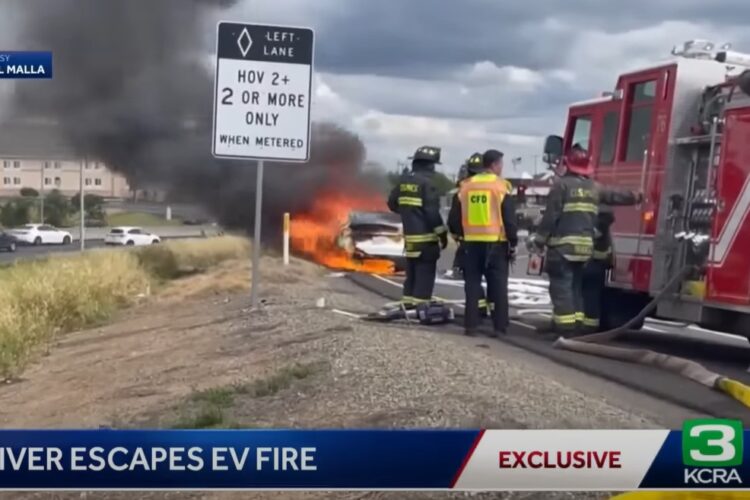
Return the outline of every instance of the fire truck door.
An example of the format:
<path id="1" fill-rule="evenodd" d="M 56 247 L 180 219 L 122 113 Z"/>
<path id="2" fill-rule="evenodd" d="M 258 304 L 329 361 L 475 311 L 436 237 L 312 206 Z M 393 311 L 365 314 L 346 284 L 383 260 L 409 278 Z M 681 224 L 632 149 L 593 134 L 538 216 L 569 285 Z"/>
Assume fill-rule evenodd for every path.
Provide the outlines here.
<path id="1" fill-rule="evenodd" d="M 661 179 L 664 171 L 665 155 L 668 138 L 669 106 L 666 89 L 668 72 L 664 70 L 654 70 L 629 76 L 621 82 L 624 95 L 615 169 L 616 184 L 620 187 L 639 191 L 644 194 L 644 202 L 635 210 L 631 207 L 621 207 L 616 212 L 616 222 L 613 232 L 615 236 L 615 248 L 617 255 L 612 280 L 624 287 L 644 291 L 649 290 L 652 265 L 653 249 Z"/>

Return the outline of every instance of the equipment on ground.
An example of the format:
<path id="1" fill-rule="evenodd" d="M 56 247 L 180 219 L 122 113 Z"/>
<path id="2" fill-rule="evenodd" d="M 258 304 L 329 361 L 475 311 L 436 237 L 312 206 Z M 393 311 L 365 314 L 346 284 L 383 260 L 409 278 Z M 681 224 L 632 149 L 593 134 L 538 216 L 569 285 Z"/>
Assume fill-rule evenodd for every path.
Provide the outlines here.
<path id="1" fill-rule="evenodd" d="M 455 318 L 455 313 L 453 309 L 443 302 L 433 301 L 432 302 L 420 304 L 414 309 L 406 309 L 402 303 L 390 303 L 386 305 L 378 311 L 363 318 L 368 321 L 388 322 L 402 320 L 418 322 L 423 325 L 437 325 L 451 323 Z"/>
<path id="2" fill-rule="evenodd" d="M 645 197 L 637 207 L 616 207 L 613 232 L 614 266 L 608 277 L 602 314 L 602 328 L 613 329 L 630 322 L 632 327 L 641 328 L 643 316 L 638 313 L 673 280 L 678 280 L 675 289 L 663 294 L 652 308 L 653 316 L 695 323 L 707 328 L 750 337 L 750 217 L 750 143 L 746 142 L 750 129 L 750 55 L 728 50 L 698 39 L 673 50 L 674 59 L 621 75 L 612 93 L 571 105 L 564 137 L 550 136 L 545 143 L 545 161 L 553 165 L 568 157 L 576 145 L 588 152 L 594 178 L 603 185 L 643 192 Z"/>

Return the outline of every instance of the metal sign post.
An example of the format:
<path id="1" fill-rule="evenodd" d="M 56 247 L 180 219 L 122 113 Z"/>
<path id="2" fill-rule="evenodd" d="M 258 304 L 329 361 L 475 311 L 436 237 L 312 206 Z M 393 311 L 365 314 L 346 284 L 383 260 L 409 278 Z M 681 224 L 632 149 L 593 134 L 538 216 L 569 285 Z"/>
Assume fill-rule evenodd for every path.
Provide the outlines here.
<path id="1" fill-rule="evenodd" d="M 260 279 L 261 235 L 261 219 L 262 205 L 263 183 L 264 161 L 260 160 L 257 165 L 256 184 L 256 199 L 254 219 L 254 235 L 252 249 L 252 265 L 251 296 L 251 307 L 255 308 L 257 304 L 258 292 L 258 288 Z"/>
<path id="2" fill-rule="evenodd" d="M 314 34 L 312 29 L 226 22 L 220 22 L 217 31 L 217 51 L 212 148 L 213 155 L 218 158 L 241 160 L 257 160 L 255 214 L 252 265 L 251 306 L 257 308 L 260 271 L 263 174 L 265 161 L 305 162 L 309 160 Z"/>
<path id="3" fill-rule="evenodd" d="M 79 190 L 80 229 L 80 250 L 83 251 L 85 250 L 85 204 L 84 181 L 84 164 L 88 165 L 88 160 L 86 157 L 80 165 L 79 180 L 80 185 Z"/>

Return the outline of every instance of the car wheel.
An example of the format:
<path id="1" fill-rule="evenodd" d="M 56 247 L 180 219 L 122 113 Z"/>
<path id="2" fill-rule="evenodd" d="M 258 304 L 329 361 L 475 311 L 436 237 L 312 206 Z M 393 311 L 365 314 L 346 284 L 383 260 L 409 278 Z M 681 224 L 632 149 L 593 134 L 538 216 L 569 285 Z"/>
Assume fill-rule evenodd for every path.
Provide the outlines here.
<path id="1" fill-rule="evenodd" d="M 126 245 L 129 246 L 134 246 L 134 241 L 130 240 L 131 241 L 127 241 Z"/>
<path id="2" fill-rule="evenodd" d="M 8 246 L 8 251 L 11 252 L 15 252 L 16 250 L 16 245 L 15 243 L 11 243 L 9 247 Z"/>
<path id="3" fill-rule="evenodd" d="M 42 240 L 41 237 L 38 236 L 34 239 L 33 243 L 36 247 L 37 246 L 42 244 Z"/>
<path id="4" fill-rule="evenodd" d="M 69 236 L 65 236 L 63 240 L 63 245 L 69 245 L 71 242 L 71 238 Z"/>
<path id="5" fill-rule="evenodd" d="M 157 239 L 154 239 L 152 242 L 152 244 L 158 244 L 161 242 Z"/>

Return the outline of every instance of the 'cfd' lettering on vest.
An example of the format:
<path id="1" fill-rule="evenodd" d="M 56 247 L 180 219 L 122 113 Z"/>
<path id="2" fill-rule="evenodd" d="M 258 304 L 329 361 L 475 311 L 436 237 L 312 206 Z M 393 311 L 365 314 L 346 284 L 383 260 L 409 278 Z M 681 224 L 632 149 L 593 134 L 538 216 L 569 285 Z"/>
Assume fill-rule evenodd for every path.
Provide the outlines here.
<path id="1" fill-rule="evenodd" d="M 474 191 L 469 193 L 468 200 L 469 200 L 468 215 L 468 223 L 473 226 L 487 226 L 491 223 L 490 194 L 488 191 Z"/>
<path id="2" fill-rule="evenodd" d="M 409 192 L 414 193 L 418 192 L 419 188 L 417 184 L 404 183 L 400 185 L 400 191 L 403 192 Z"/>

